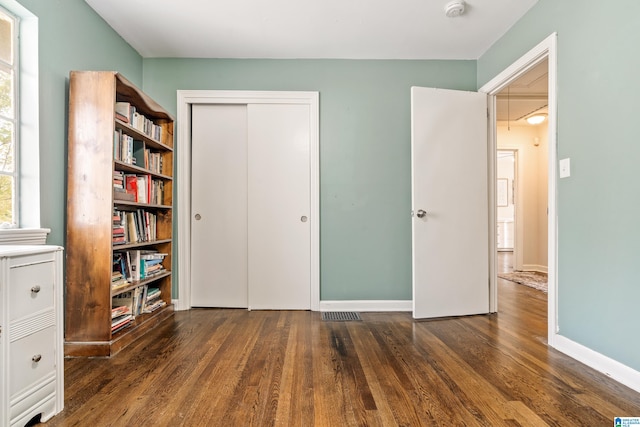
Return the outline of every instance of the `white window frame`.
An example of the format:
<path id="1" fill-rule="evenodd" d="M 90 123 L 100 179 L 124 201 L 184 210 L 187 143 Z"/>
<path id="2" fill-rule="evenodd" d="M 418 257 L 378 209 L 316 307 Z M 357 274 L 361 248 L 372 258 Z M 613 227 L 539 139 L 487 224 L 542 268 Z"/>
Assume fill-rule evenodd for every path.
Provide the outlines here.
<path id="1" fill-rule="evenodd" d="M 17 92 L 18 96 L 14 101 L 17 109 L 16 140 L 16 145 L 15 149 L 17 177 L 16 206 L 18 228 L 12 229 L 0 229 L 0 244 L 46 244 L 46 237 L 50 230 L 41 228 L 40 223 L 40 173 L 39 150 L 39 79 L 38 56 L 38 18 L 15 0 L 0 0 L 0 5 L 10 14 L 16 17 L 18 22 L 17 30 L 18 44 L 15 51 L 18 58 Z"/>
<path id="2" fill-rule="evenodd" d="M 3 115 L 2 119 L 11 123 L 13 127 L 13 163 L 12 172 L 0 171 L 0 176 L 8 176 L 13 178 L 14 183 L 12 193 L 12 214 L 13 224 L 0 223 L 0 228 L 15 228 L 19 219 L 19 207 L 17 203 L 20 199 L 19 172 L 19 148 L 18 150 L 20 116 L 19 111 L 19 93 L 18 89 L 20 81 L 19 54 L 19 40 L 18 36 L 20 25 L 20 18 L 3 7 L 0 9 L 4 15 L 8 15 L 13 21 L 12 40 L 11 39 L 12 53 L 11 63 L 6 63 L 0 60 L 0 68 L 8 72 L 12 75 L 12 110 L 11 117 Z"/>

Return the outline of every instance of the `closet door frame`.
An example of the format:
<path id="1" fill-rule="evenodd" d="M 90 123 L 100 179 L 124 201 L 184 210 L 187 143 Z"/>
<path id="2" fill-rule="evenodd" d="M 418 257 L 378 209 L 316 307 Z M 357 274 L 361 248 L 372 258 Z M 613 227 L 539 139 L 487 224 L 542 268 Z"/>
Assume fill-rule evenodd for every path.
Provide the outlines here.
<path id="1" fill-rule="evenodd" d="M 178 244 L 173 259 L 178 261 L 173 270 L 177 270 L 178 286 L 178 298 L 173 301 L 176 310 L 187 310 L 191 308 L 191 220 L 191 105 L 198 104 L 300 104 L 309 105 L 310 115 L 309 119 L 310 127 L 310 234 L 311 247 L 310 272 L 310 306 L 312 311 L 319 311 L 320 306 L 319 235 L 319 93 L 310 91 L 232 91 L 210 90 L 177 90 L 177 142 L 175 151 L 177 184 L 177 217 L 175 222 L 177 230 Z"/>

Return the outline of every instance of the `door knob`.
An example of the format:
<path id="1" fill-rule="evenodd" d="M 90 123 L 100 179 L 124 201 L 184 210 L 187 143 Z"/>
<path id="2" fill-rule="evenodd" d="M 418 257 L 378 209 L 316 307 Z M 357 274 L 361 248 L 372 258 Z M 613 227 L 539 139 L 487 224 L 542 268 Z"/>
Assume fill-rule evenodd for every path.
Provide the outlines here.
<path id="1" fill-rule="evenodd" d="M 194 218 L 196 219 L 194 220 L 199 220 L 201 219 L 201 215 L 200 214 L 196 214 Z"/>
<path id="2" fill-rule="evenodd" d="M 418 210 L 417 214 L 416 214 L 418 218 L 424 218 L 427 214 L 428 213 L 424 210 L 420 209 L 421 210 Z"/>

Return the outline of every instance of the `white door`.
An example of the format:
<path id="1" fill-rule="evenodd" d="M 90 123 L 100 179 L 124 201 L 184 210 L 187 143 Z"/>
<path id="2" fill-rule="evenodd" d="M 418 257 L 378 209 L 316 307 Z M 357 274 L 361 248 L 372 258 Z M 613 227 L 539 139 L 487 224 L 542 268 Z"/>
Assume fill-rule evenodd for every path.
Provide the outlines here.
<path id="1" fill-rule="evenodd" d="M 250 104 L 248 108 L 248 136 L 249 144 L 248 161 L 249 181 L 248 185 L 249 287 L 249 309 L 310 309 L 310 109 L 308 105 L 296 104 Z"/>
<path id="2" fill-rule="evenodd" d="M 194 105 L 192 109 L 192 154 L 191 305 L 205 307 L 243 307 L 253 309 L 311 309 L 311 236 L 310 219 L 310 107 L 302 104 L 250 104 L 246 105 Z"/>
<path id="3" fill-rule="evenodd" d="M 413 318 L 430 318 L 489 313 L 489 258 L 487 106 L 486 94 L 438 89 L 413 87 L 411 94 L 412 157 Z"/>
<path id="4" fill-rule="evenodd" d="M 191 307 L 247 307 L 247 124 L 247 105 L 213 105 L 199 104 L 192 107 L 192 158 L 191 275 L 192 279 L 191 294 Z"/>

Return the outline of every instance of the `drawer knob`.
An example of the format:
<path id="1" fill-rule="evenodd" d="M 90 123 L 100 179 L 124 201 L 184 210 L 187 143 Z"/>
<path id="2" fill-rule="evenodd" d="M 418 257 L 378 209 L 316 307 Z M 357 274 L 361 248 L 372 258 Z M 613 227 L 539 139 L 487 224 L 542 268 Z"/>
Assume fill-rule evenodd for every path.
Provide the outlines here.
<path id="1" fill-rule="evenodd" d="M 38 285 L 36 285 L 32 287 L 31 290 L 32 293 L 39 293 L 41 289 L 42 288 Z"/>
<path id="2" fill-rule="evenodd" d="M 34 363 L 38 363 L 40 360 L 41 362 L 42 356 L 39 354 L 32 356 L 32 360 Z"/>

